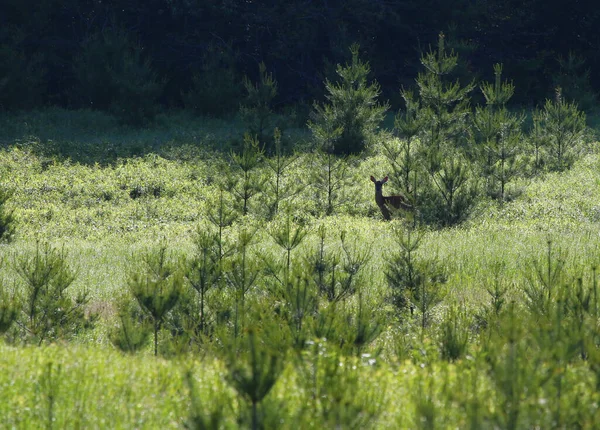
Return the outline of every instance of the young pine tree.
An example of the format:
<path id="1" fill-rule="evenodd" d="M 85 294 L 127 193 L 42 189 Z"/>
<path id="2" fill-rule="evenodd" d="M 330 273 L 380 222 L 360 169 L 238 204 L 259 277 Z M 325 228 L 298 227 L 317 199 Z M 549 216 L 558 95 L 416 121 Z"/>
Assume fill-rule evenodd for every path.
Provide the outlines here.
<path id="1" fill-rule="evenodd" d="M 158 333 L 166 318 L 168 313 L 174 308 L 182 294 L 183 280 L 182 272 L 175 261 L 168 253 L 166 244 L 162 243 L 157 250 L 147 252 L 140 257 L 141 267 L 137 268 L 129 274 L 128 283 L 130 291 L 142 310 L 152 322 L 154 338 L 154 354 L 158 356 Z"/>
<path id="2" fill-rule="evenodd" d="M 377 99 L 380 94 L 380 88 L 377 82 L 369 84 L 367 79 L 370 72 L 370 65 L 359 59 L 359 45 L 351 45 L 352 62 L 343 66 L 337 65 L 338 82 L 325 81 L 328 102 L 322 105 L 315 104 L 312 120 L 307 124 L 317 139 L 321 136 L 330 136 L 331 134 L 328 130 L 340 130 L 327 143 L 328 147 L 323 150 L 336 154 L 357 154 L 364 150 L 373 140 L 384 115 L 388 108 L 387 104 L 378 104 Z"/>
<path id="3" fill-rule="evenodd" d="M 520 157 L 524 150 L 522 142 L 524 141 L 520 126 L 525 118 L 510 113 L 505 106 L 514 93 L 514 85 L 506 81 L 502 82 L 502 65 L 497 63 L 494 67 L 495 77 L 494 83 L 483 83 L 480 88 L 486 100 L 486 106 L 476 108 L 472 123 L 473 156 L 480 162 L 486 183 L 486 190 L 488 194 L 502 202 L 506 199 L 506 184 L 521 172 Z"/>
<path id="4" fill-rule="evenodd" d="M 247 77 L 244 78 L 244 86 L 247 92 L 247 96 L 245 101 L 240 108 L 240 114 L 247 127 L 249 134 L 256 136 L 259 141 L 266 142 L 268 138 L 267 131 L 273 122 L 272 102 L 277 95 L 277 82 L 272 76 L 272 74 L 267 72 L 265 63 L 260 62 L 259 67 L 260 82 L 254 83 Z"/>
<path id="5" fill-rule="evenodd" d="M 233 163 L 240 176 L 236 184 L 232 189 L 233 193 L 241 204 L 241 212 L 244 216 L 248 214 L 250 199 L 262 191 L 264 182 L 257 169 L 263 160 L 264 152 L 257 137 L 253 137 L 247 133 L 244 136 L 243 148 L 241 152 L 232 152 L 231 157 Z"/>
<path id="6" fill-rule="evenodd" d="M 579 111 L 577 105 L 564 100 L 561 88 L 556 88 L 555 99 L 546 101 L 543 109 L 535 112 L 533 117 L 536 134 L 534 138 L 544 141 L 543 145 L 547 156 L 550 169 L 556 171 L 561 171 L 570 167 L 574 161 L 581 144 L 586 125 L 585 113 Z"/>
<path id="7" fill-rule="evenodd" d="M 431 50 L 420 58 L 426 70 L 417 77 L 421 106 L 419 113 L 422 123 L 419 135 L 421 143 L 421 158 L 430 179 L 429 185 L 424 191 L 426 201 L 422 205 L 422 213 L 432 221 L 445 225 L 451 225 L 461 221 L 465 218 L 474 202 L 477 190 L 476 183 L 464 154 L 467 140 L 468 118 L 470 113 L 468 93 L 474 88 L 473 84 L 462 87 L 459 81 L 449 82 L 447 78 L 457 66 L 458 57 L 453 51 L 447 52 L 445 45 L 445 36 L 440 32 L 437 50 Z"/>

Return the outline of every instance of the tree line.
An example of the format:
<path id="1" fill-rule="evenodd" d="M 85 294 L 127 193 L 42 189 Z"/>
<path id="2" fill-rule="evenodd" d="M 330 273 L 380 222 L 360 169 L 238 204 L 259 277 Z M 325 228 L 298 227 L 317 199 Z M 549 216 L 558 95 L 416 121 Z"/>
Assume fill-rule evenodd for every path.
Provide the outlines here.
<path id="1" fill-rule="evenodd" d="M 178 107 L 194 108 L 203 114 L 219 116 L 238 111 L 240 98 L 244 93 L 244 77 L 254 81 L 260 78 L 259 64 L 263 62 L 279 84 L 276 106 L 310 106 L 312 102 L 323 98 L 323 80 L 335 76 L 335 64 L 349 62 L 348 47 L 356 43 L 372 67 L 373 77 L 381 84 L 382 97 L 400 105 L 399 86 L 412 87 L 420 66 L 420 55 L 436 42 L 438 32 L 445 31 L 448 43 L 464 60 L 456 72 L 466 80 L 474 78 L 491 79 L 492 65 L 498 61 L 505 65 L 504 75 L 513 80 L 519 89 L 513 102 L 534 106 L 551 96 L 553 87 L 561 85 L 565 94 L 581 104 L 594 102 L 588 96 L 600 87 L 600 81 L 588 72 L 598 68 L 600 35 L 596 30 L 600 20 L 600 13 L 589 2 L 572 2 L 566 12 L 559 2 L 501 0 L 493 2 L 461 0 L 455 2 L 403 0 L 376 1 L 360 0 L 318 2 L 299 0 L 285 2 L 253 1 L 150 0 L 146 1 L 50 0 L 43 2 L 8 0 L 0 4 L 0 109 L 27 109 L 48 105 L 121 111 Z M 134 113 L 128 121 L 135 122 L 148 113 Z"/>

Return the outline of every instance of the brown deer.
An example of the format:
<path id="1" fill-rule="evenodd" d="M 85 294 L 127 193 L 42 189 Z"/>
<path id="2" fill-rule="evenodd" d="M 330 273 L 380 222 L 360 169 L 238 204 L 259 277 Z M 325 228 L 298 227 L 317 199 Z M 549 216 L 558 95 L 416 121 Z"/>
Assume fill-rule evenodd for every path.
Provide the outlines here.
<path id="1" fill-rule="evenodd" d="M 388 176 L 384 177 L 381 181 L 376 180 L 372 175 L 370 178 L 375 185 L 375 199 L 376 203 L 379 207 L 385 220 L 390 220 L 391 218 L 389 208 L 385 205 L 390 205 L 395 208 L 401 208 L 405 210 L 412 210 L 413 206 L 409 204 L 407 198 L 402 194 L 391 196 L 383 196 L 382 191 L 382 187 L 388 180 Z"/>

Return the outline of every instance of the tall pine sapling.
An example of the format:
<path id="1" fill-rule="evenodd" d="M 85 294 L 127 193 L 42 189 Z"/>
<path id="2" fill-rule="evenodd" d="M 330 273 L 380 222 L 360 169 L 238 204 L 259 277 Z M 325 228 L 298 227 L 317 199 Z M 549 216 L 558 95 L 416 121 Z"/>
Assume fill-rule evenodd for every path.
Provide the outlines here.
<path id="1" fill-rule="evenodd" d="M 574 161 L 577 153 L 580 149 L 586 126 L 586 120 L 585 113 L 580 111 L 575 103 L 571 103 L 563 99 L 561 87 L 556 89 L 554 101 L 546 100 L 543 110 L 539 110 L 534 113 L 534 122 L 541 132 L 541 136 L 546 142 L 546 150 L 550 167 L 553 171 L 561 171 L 570 167 Z"/>
<path id="2" fill-rule="evenodd" d="M 318 140 L 325 135 L 331 135 L 330 130 L 339 130 L 338 134 L 329 142 L 330 147 L 326 149 L 335 154 L 356 154 L 361 152 L 372 142 L 388 108 L 387 104 L 382 105 L 377 102 L 381 90 L 377 82 L 369 83 L 367 79 L 370 72 L 370 65 L 359 59 L 359 46 L 355 44 L 350 47 L 352 58 L 351 63 L 344 66 L 338 64 L 337 71 L 339 78 L 337 82 L 325 81 L 327 103 L 320 105 L 315 103 L 311 119 L 308 124 L 310 129 Z"/>
<path id="3" fill-rule="evenodd" d="M 89 301 L 88 293 L 84 290 L 77 293 L 74 299 L 69 296 L 67 292 L 75 280 L 77 275 L 67 262 L 67 255 L 65 251 L 56 249 L 49 244 L 37 242 L 34 254 L 23 254 L 15 257 L 14 268 L 24 285 L 23 306 L 18 320 L 18 324 L 27 339 L 40 344 L 47 340 L 65 339 L 75 335 L 83 329 L 94 327 L 95 314 L 86 315 L 85 307 Z"/>
<path id="4" fill-rule="evenodd" d="M 422 118 L 419 112 L 420 107 L 419 101 L 415 99 L 413 92 L 402 90 L 401 93 L 406 105 L 406 111 L 397 113 L 394 123 L 394 131 L 399 140 L 398 144 L 394 141 L 382 141 L 383 153 L 388 160 L 393 171 L 393 176 L 400 182 L 401 191 L 414 199 L 416 196 L 416 184 L 414 180 L 418 173 L 420 162 L 418 158 L 419 143 L 417 139 L 423 125 Z"/>
<path id="5" fill-rule="evenodd" d="M 468 94 L 475 88 L 473 83 L 463 87 L 458 80 L 454 82 L 447 82 L 446 77 L 451 74 L 458 64 L 458 56 L 452 51 L 448 53 L 445 46 L 445 34 L 440 33 L 438 39 L 438 45 L 436 50 L 431 50 L 421 57 L 421 63 L 426 69 L 424 73 L 420 73 L 416 79 L 421 101 L 421 112 L 424 122 L 421 134 L 422 139 L 427 151 L 437 152 L 445 145 L 458 146 L 466 130 L 466 120 L 469 114 L 469 101 Z"/>
<path id="6" fill-rule="evenodd" d="M 182 294 L 183 276 L 179 266 L 169 254 L 165 243 L 161 243 L 157 249 L 149 251 L 141 255 L 139 262 L 140 266 L 130 272 L 127 282 L 131 293 L 138 303 L 143 312 L 152 320 L 154 338 L 154 354 L 158 356 L 158 333 L 169 312 L 174 308 Z"/>
<path id="7" fill-rule="evenodd" d="M 231 290 L 234 296 L 234 336 L 237 337 L 241 334 L 245 327 L 246 311 L 246 299 L 247 295 L 255 286 L 261 269 L 256 261 L 252 256 L 250 247 L 253 241 L 256 231 L 251 231 L 242 227 L 238 233 L 238 238 L 234 255 L 230 263 L 231 264 L 225 272 L 225 276 L 228 286 Z"/>
<path id="8" fill-rule="evenodd" d="M 300 157 L 296 154 L 287 157 L 283 151 L 281 139 L 281 132 L 279 128 L 275 128 L 274 135 L 274 153 L 272 157 L 266 159 L 266 164 L 272 173 L 271 180 L 266 183 L 266 187 L 270 192 L 270 201 L 268 205 L 269 213 L 269 217 L 275 217 L 279 212 L 281 203 L 299 193 L 303 188 L 301 184 L 291 185 L 285 181 L 287 171 Z"/>
<path id="9" fill-rule="evenodd" d="M 519 157 L 523 151 L 521 127 L 524 117 L 515 115 L 509 112 L 505 106 L 514 93 L 514 85 L 506 81 L 501 81 L 502 65 L 497 63 L 494 67 L 495 77 L 494 83 L 483 83 L 480 88 L 486 100 L 486 106 L 476 108 L 472 123 L 472 137 L 474 144 L 475 157 L 480 161 L 486 182 L 486 187 L 488 194 L 503 202 L 506 197 L 506 184 L 520 172 Z"/>
<path id="10" fill-rule="evenodd" d="M 278 89 L 277 81 L 272 76 L 272 74 L 267 72 L 265 63 L 261 62 L 259 65 L 259 82 L 254 83 L 247 77 L 244 78 L 244 86 L 247 92 L 246 99 L 240 108 L 240 112 L 242 119 L 246 124 L 249 134 L 256 136 L 259 141 L 265 142 L 269 139 L 266 132 L 273 120 L 272 104 L 274 99 L 277 95 Z"/>
<path id="11" fill-rule="evenodd" d="M 256 170 L 263 160 L 264 152 L 260 145 L 258 138 L 250 136 L 247 132 L 244 136 L 243 150 L 240 153 L 232 152 L 231 157 L 234 166 L 241 176 L 232 190 L 233 194 L 237 197 L 241 204 L 241 212 L 244 216 L 248 214 L 250 199 L 262 191 L 264 181 Z"/>
<path id="12" fill-rule="evenodd" d="M 199 318 L 197 330 L 202 334 L 208 334 L 208 325 L 207 312 L 209 296 L 209 292 L 219 285 L 222 276 L 220 260 L 220 245 L 218 235 L 199 230 L 196 235 L 195 240 L 195 252 L 186 269 L 185 276 L 192 288 L 197 294 L 198 298 Z"/>

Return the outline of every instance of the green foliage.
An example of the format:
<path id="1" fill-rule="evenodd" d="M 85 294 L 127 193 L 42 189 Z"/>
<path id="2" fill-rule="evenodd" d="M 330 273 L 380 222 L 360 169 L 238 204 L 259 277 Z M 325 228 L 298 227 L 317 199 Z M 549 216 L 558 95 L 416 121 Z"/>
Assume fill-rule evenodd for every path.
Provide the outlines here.
<path id="1" fill-rule="evenodd" d="M 80 291 L 73 300 L 66 291 L 76 278 L 76 273 L 70 268 L 65 251 L 56 249 L 48 243 L 36 242 L 35 251 L 30 254 L 22 254 L 15 257 L 13 267 L 23 284 L 23 304 L 18 321 L 19 330 L 23 340 L 40 345 L 45 342 L 61 339 L 69 339 L 92 327 L 95 318 L 93 314 L 86 314 L 85 306 L 89 303 L 88 291 Z"/>
<path id="2" fill-rule="evenodd" d="M 127 353 L 134 353 L 139 351 L 146 347 L 151 336 L 153 328 L 148 319 L 144 317 L 144 312 L 128 297 L 122 297 L 118 304 L 118 324 L 113 328 L 109 334 L 111 342 L 120 350 Z"/>
<path id="3" fill-rule="evenodd" d="M 8 332 L 17 319 L 21 310 L 21 305 L 15 295 L 9 293 L 4 285 L 0 283 L 0 335 Z"/>
<path id="4" fill-rule="evenodd" d="M 546 100 L 543 110 L 538 110 L 533 114 L 534 128 L 533 138 L 536 143 L 536 148 L 541 147 L 545 150 L 548 164 L 550 169 L 556 171 L 561 171 L 571 167 L 576 157 L 577 152 L 581 150 L 581 143 L 585 129 L 585 113 L 580 111 L 575 103 L 571 103 L 565 100 L 562 95 L 562 90 L 559 86 L 556 90 L 555 100 Z"/>
<path id="5" fill-rule="evenodd" d="M 352 163 L 352 159 L 348 157 L 339 158 L 329 152 L 317 150 L 313 155 L 313 161 L 314 169 L 311 173 L 312 184 L 320 212 L 326 215 L 333 215 L 339 207 L 345 203 L 347 199 L 343 192 L 349 181 L 348 169 Z"/>
<path id="6" fill-rule="evenodd" d="M 219 237 L 215 234 L 199 230 L 196 234 L 195 242 L 196 248 L 192 258 L 187 266 L 185 275 L 188 282 L 197 294 L 199 319 L 198 324 L 195 330 L 198 334 L 208 334 L 211 328 L 210 326 L 211 322 L 209 318 L 210 306 L 210 295 L 214 289 L 220 285 L 222 278 L 221 255 Z"/>
<path id="7" fill-rule="evenodd" d="M 244 86 L 247 92 L 246 99 L 240 108 L 240 114 L 248 130 L 248 134 L 256 136 L 260 142 L 266 142 L 270 133 L 270 128 L 274 120 L 272 108 L 273 101 L 277 95 L 277 81 L 273 78 L 271 73 L 267 73 L 266 66 L 262 61 L 259 66 L 260 82 L 254 83 L 247 77 L 244 78 Z"/>
<path id="8" fill-rule="evenodd" d="M 506 185 L 523 170 L 524 139 L 520 129 L 525 117 L 515 115 L 509 112 L 505 106 L 514 93 L 514 84 L 501 81 L 502 65 L 497 63 L 494 67 L 495 77 L 494 83 L 483 83 L 480 88 L 486 100 L 485 108 L 477 107 L 473 118 L 472 137 L 475 148 L 475 156 L 479 159 L 486 182 L 486 188 L 488 195 L 497 198 L 501 203 L 507 198 Z"/>
<path id="9" fill-rule="evenodd" d="M 144 48 L 131 41 L 130 37 L 124 30 L 111 29 L 91 35 L 82 45 L 80 54 L 73 64 L 76 83 L 74 98 L 85 107 L 110 111 L 123 123 L 139 126 L 155 118 L 157 107 L 156 101 L 162 90 L 162 84 L 153 70 L 150 60 L 142 55 Z"/>
<path id="10" fill-rule="evenodd" d="M 423 219 L 428 222 L 445 226 L 456 224 L 466 219 L 474 203 L 478 193 L 476 180 L 465 159 L 468 133 L 468 120 L 470 112 L 468 95 L 474 87 L 472 83 L 463 87 L 458 80 L 448 83 L 447 78 L 457 66 L 458 56 L 452 51 L 447 53 L 444 34 L 440 33 L 436 50 L 431 49 L 420 57 L 425 70 L 417 76 L 419 98 L 418 102 L 410 91 L 401 91 L 406 103 L 406 111 L 398 115 L 395 121 L 396 133 L 405 140 L 397 149 L 389 144 L 384 145 L 385 155 L 406 192 L 412 195 Z M 412 141 L 418 137 L 418 145 Z"/>
<path id="11" fill-rule="evenodd" d="M 303 188 L 303 184 L 291 184 L 288 178 L 288 172 L 293 165 L 299 161 L 300 156 L 296 154 L 290 156 L 286 156 L 283 151 L 281 136 L 281 131 L 275 127 L 274 134 L 274 156 L 266 159 L 266 164 L 271 172 L 271 180 L 266 181 L 265 186 L 265 191 L 269 199 L 268 205 L 269 209 L 268 215 L 272 217 L 276 216 L 279 211 L 281 203 L 290 200 L 301 192 Z"/>
<path id="12" fill-rule="evenodd" d="M 468 318 L 464 309 L 459 309 L 456 307 L 451 307 L 446 313 L 445 318 L 441 324 L 440 331 L 440 353 L 442 358 L 449 361 L 454 361 L 463 358 L 466 354 L 468 350 L 469 336 Z"/>
<path id="13" fill-rule="evenodd" d="M 474 88 L 473 84 L 462 87 L 458 81 L 452 82 L 445 82 L 445 77 L 453 72 L 458 62 L 458 57 L 452 50 L 449 54 L 446 50 L 444 33 L 439 33 L 437 50 L 432 50 L 421 56 L 421 63 L 426 69 L 425 73 L 420 73 L 417 78 L 417 83 L 421 100 L 422 112 L 425 117 L 423 126 L 424 134 L 423 138 L 428 150 L 436 152 L 444 145 L 460 145 L 460 140 L 464 137 L 469 100 L 468 95 Z"/>
<path id="14" fill-rule="evenodd" d="M 384 387 L 377 389 L 369 388 L 370 384 L 363 385 L 363 377 L 367 378 L 373 371 L 369 365 L 357 364 L 350 359 L 345 359 L 327 340 L 320 340 L 312 343 L 308 349 L 302 352 L 297 363 L 300 385 L 307 395 L 307 402 L 302 406 L 301 413 L 309 417 L 318 417 L 318 426 L 330 428 L 376 428 L 377 420 L 382 411 L 382 398 L 384 394 Z"/>
<path id="15" fill-rule="evenodd" d="M 389 106 L 377 104 L 376 100 L 380 94 L 380 88 L 376 81 L 370 84 L 367 80 L 370 70 L 369 64 L 359 60 L 359 45 L 352 45 L 350 49 L 352 56 L 352 64 L 337 65 L 338 82 L 325 81 L 328 103 L 323 105 L 315 104 L 312 119 L 308 124 L 320 147 L 327 152 L 338 154 L 357 154 L 373 143 L 378 129 Z"/>
<path id="16" fill-rule="evenodd" d="M 229 372 L 227 380 L 243 399 L 249 403 L 250 409 L 250 419 L 245 419 L 241 422 L 247 423 L 248 427 L 254 429 L 264 428 L 263 423 L 265 419 L 264 415 L 260 413 L 259 409 L 264 399 L 271 391 L 278 380 L 283 370 L 285 351 L 276 350 L 266 339 L 260 337 L 260 334 L 251 328 L 240 341 L 248 344 L 232 351 L 227 363 Z M 275 329 L 275 327 L 268 327 L 268 329 Z"/>
<path id="17" fill-rule="evenodd" d="M 483 199 L 460 228 L 391 231 L 401 222 L 381 223 L 372 219 L 372 186 L 365 178 L 397 161 L 399 176 L 404 175 L 405 143 L 410 139 L 410 186 L 425 212 L 429 198 L 443 210 L 447 208 L 424 164 L 421 137 L 410 134 L 410 123 L 422 117 L 400 113 L 396 137 L 386 142 L 390 148 L 354 159 L 339 190 L 348 200 L 336 206 L 334 215 L 320 218 L 313 187 L 307 187 L 281 205 L 275 217 L 263 203 L 270 200 L 263 194 L 250 198 L 246 217 L 236 209 L 237 195 L 227 185 L 227 154 L 180 150 L 127 160 L 91 166 L 41 154 L 46 141 L 42 139 L 0 152 L 0 174 L 11 179 L 11 206 L 19 220 L 19 236 L 0 251 L 24 256 L 34 234 L 63 241 L 70 260 L 80 270 L 67 291 L 91 290 L 86 311 L 100 310 L 103 318 L 94 331 L 76 333 L 73 341 L 35 347 L 0 344 L 0 413 L 8 427 L 44 428 L 51 415 L 54 427 L 100 427 L 108 420 L 116 427 L 176 427 L 188 419 L 188 426 L 233 428 L 253 426 L 291 428 L 406 428 L 447 425 L 458 428 L 594 428 L 598 413 L 597 291 L 597 202 L 588 196 L 600 193 L 599 156 L 593 152 L 576 161 L 571 170 L 531 178 L 516 176 L 510 182 L 524 193 L 500 205 Z M 129 295 L 123 304 L 117 291 L 134 278 L 144 285 L 179 286 L 178 301 L 165 315 L 160 326 L 158 352 L 170 360 L 132 352 L 149 350 L 157 318 Z M 18 274 L 0 267 L 4 294 L 0 296 L 0 310 L 11 320 Z M 314 158 L 300 157 L 284 171 L 285 181 L 311 184 Z M 158 234 L 178 253 L 163 252 L 163 264 L 139 251 L 152 247 Z M 258 178 L 277 176 L 266 159 L 250 170 Z M 447 148 L 442 149 L 473 163 L 470 147 Z M 252 368 L 250 333 L 255 333 L 255 357 L 268 357 Z M 19 335 L 23 319 L 8 327 L 7 341 Z M 443 173 L 448 160 L 439 160 L 435 179 L 451 181 Z M 186 391 L 187 368 L 193 368 L 194 387 Z M 108 342 L 131 354 L 114 354 Z M 133 189 L 146 190 L 136 198 L 130 197 Z M 480 175 L 480 165 L 472 165 L 473 175 Z M 270 354 L 278 356 L 278 364 L 271 366 Z M 30 382 L 50 378 L 36 388 Z M 130 255 L 136 268 L 126 267 Z"/>
<path id="18" fill-rule="evenodd" d="M 432 222 L 436 221 L 444 226 L 455 225 L 465 220 L 476 202 L 478 191 L 477 183 L 470 168 L 468 161 L 460 154 L 449 152 L 451 153 L 438 154 L 439 158 L 435 162 L 435 168 L 429 170 L 431 180 L 434 186 L 430 195 L 426 190 L 421 197 L 424 202 L 422 211 L 425 218 Z"/>
<path id="19" fill-rule="evenodd" d="M 175 307 L 182 293 L 183 277 L 179 266 L 168 253 L 166 244 L 162 243 L 156 250 L 147 252 L 139 256 L 138 266 L 132 269 L 127 282 L 132 295 L 142 310 L 152 322 L 154 337 L 154 354 L 158 356 L 158 333 L 169 312 Z"/>
<path id="20" fill-rule="evenodd" d="M 14 214 L 14 210 L 9 210 L 6 206 L 7 201 L 11 198 L 13 193 L 4 188 L 0 188 L 0 242 L 8 242 L 12 241 L 16 228 L 16 218 Z"/>
<path id="21" fill-rule="evenodd" d="M 224 394 L 223 390 L 211 393 L 210 398 L 214 399 L 213 407 L 209 408 L 199 392 L 197 385 L 194 380 L 192 372 L 191 371 L 186 374 L 186 381 L 189 387 L 192 406 L 191 406 L 190 415 L 185 424 L 185 428 L 195 430 L 220 430 L 224 424 L 226 411 L 228 407 L 228 399 Z"/>
<path id="22" fill-rule="evenodd" d="M 252 254 L 251 245 L 255 238 L 256 230 L 251 230 L 247 228 L 241 228 L 238 232 L 237 241 L 235 247 L 235 251 L 225 273 L 228 288 L 233 296 L 234 304 L 234 315 L 233 328 L 235 337 L 239 336 L 246 328 L 247 304 L 247 295 L 256 285 L 261 269 L 258 261 Z"/>
<path id="23" fill-rule="evenodd" d="M 598 97 L 597 93 L 593 88 L 590 81 L 591 70 L 586 67 L 586 61 L 585 57 L 578 55 L 571 50 L 566 57 L 560 55 L 557 59 L 559 68 L 555 72 L 552 78 L 553 87 L 562 89 L 563 96 L 566 100 L 576 104 L 584 111 L 592 110 L 596 107 Z"/>
<path id="24" fill-rule="evenodd" d="M 256 171 L 263 160 L 264 152 L 257 137 L 253 137 L 247 133 L 244 136 L 243 148 L 241 152 L 231 152 L 231 158 L 236 170 L 241 173 L 241 178 L 236 178 L 235 182 L 232 187 L 232 191 L 237 198 L 241 207 L 241 211 L 242 215 L 247 215 L 249 210 L 249 202 L 251 198 L 262 191 L 263 185 L 263 179 Z"/>
<path id="25" fill-rule="evenodd" d="M 404 112 L 400 112 L 395 116 L 394 125 L 395 134 L 401 139 L 395 140 L 391 140 L 384 139 L 382 143 L 383 152 L 388 160 L 393 172 L 393 177 L 398 179 L 401 191 L 408 196 L 413 196 L 417 193 L 416 184 L 416 177 L 422 172 L 419 154 L 423 151 L 420 148 L 418 137 L 423 127 L 423 118 L 419 112 L 420 107 L 419 101 L 415 99 L 413 92 L 402 90 L 401 94 L 405 102 L 406 108 Z"/>

